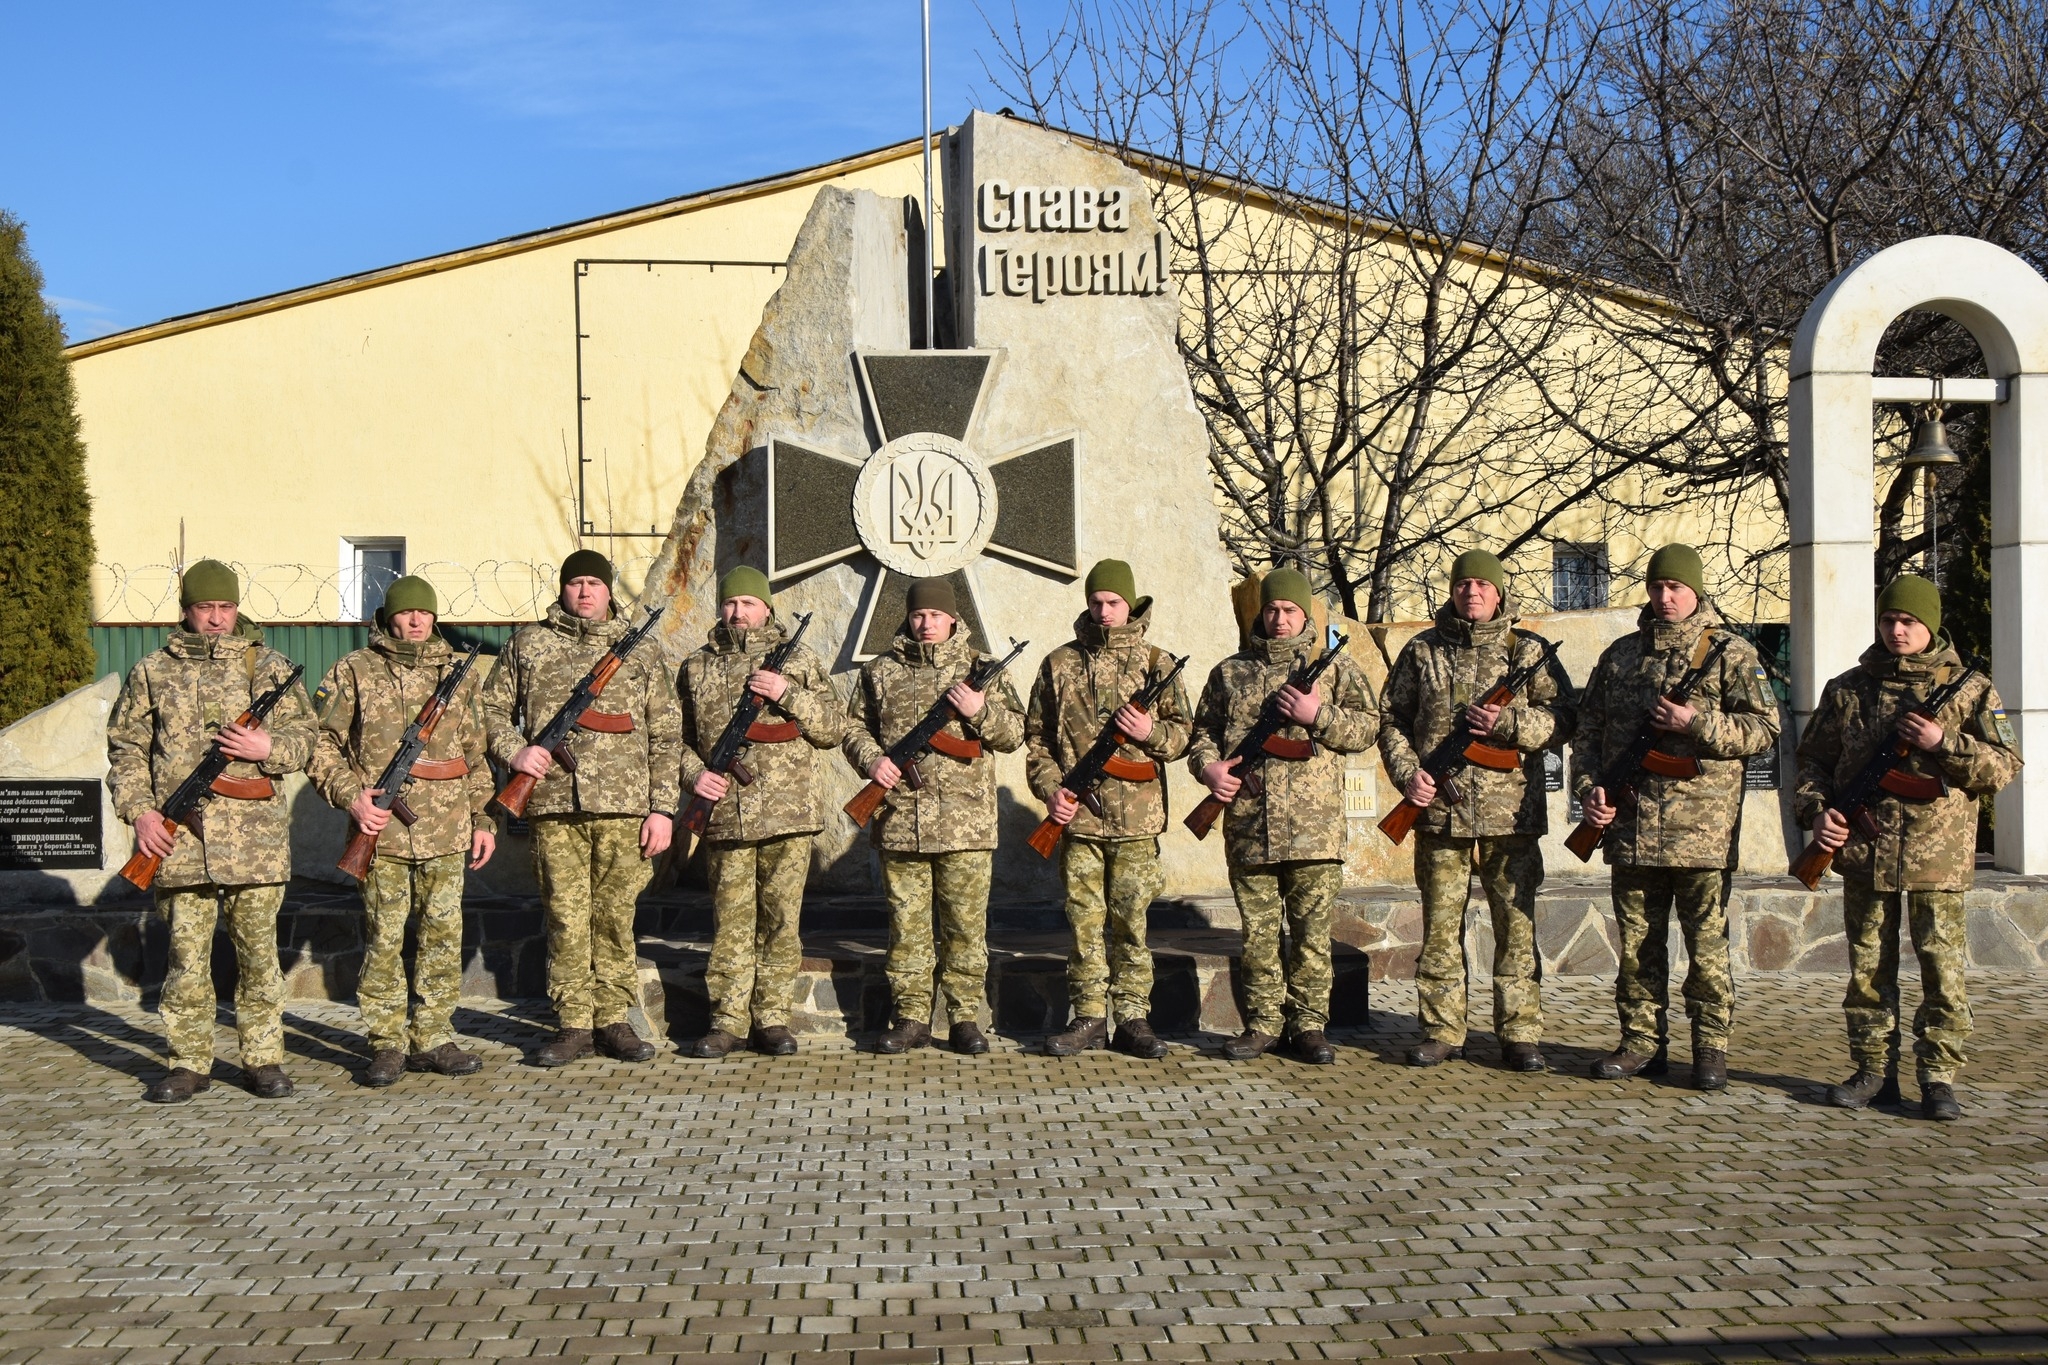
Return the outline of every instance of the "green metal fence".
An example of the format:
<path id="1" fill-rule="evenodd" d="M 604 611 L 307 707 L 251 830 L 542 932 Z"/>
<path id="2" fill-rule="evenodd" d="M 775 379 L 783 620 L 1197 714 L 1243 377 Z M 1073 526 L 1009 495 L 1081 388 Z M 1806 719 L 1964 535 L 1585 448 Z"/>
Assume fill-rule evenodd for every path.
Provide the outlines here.
<path id="1" fill-rule="evenodd" d="M 369 643 L 369 623 L 358 622 L 294 623 L 265 626 L 265 643 L 304 667 L 308 690 L 313 690 L 337 660 Z M 163 645 L 173 627 L 168 624 L 130 623 L 99 623 L 90 628 L 97 659 L 96 680 L 110 673 L 125 675 L 144 656 Z M 440 625 L 440 633 L 458 650 L 480 641 L 485 654 L 494 655 L 524 622 L 450 623 Z"/>

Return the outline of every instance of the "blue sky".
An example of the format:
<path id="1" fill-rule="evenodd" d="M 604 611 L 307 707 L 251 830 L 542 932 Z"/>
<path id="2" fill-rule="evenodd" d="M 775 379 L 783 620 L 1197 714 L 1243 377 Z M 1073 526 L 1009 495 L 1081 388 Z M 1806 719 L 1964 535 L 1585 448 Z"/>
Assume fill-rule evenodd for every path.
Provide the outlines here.
<path id="1" fill-rule="evenodd" d="M 315 0 L 187 4 L 8 1 L 0 6 L 9 97 L 0 104 L 0 206 L 21 217 L 73 341 L 348 273 L 817 162 L 916 135 L 920 118 L 917 0 L 689 0 L 685 4 L 607 0 Z M 989 28 L 974 0 L 934 0 L 934 120 L 943 127 L 975 103 L 1002 104 L 981 63 Z M 1058 23 L 1064 0 L 1018 0 L 1026 29 Z M 983 2 L 1007 26 L 1009 0 Z"/>

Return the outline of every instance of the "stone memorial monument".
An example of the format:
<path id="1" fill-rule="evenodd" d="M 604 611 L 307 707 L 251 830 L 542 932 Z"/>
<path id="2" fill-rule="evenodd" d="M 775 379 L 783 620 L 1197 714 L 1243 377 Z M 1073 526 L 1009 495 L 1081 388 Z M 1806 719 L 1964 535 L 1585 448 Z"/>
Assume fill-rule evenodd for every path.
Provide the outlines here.
<path id="1" fill-rule="evenodd" d="M 714 620 L 717 576 L 743 562 L 768 572 L 781 614 L 815 612 L 809 637 L 847 695 L 859 663 L 889 647 L 912 578 L 950 577 L 978 644 L 1002 654 L 1012 638 L 1030 642 L 1012 677 L 1022 697 L 1045 653 L 1071 637 L 1087 566 L 1106 556 L 1131 561 L 1141 594 L 1154 596 L 1152 639 L 1191 656 L 1190 698 L 1210 665 L 1237 645 L 1207 454 L 1207 437 L 1174 342 L 1177 304 L 1147 186 L 1133 169 L 1064 135 L 979 112 L 945 138 L 945 263 L 938 332 L 948 349 L 913 349 L 912 300 L 920 298 L 915 207 L 860 191 L 822 189 L 792 249 L 784 283 L 768 304 L 649 580 L 649 600 L 666 600 L 664 647 L 679 661 Z M 1026 787 L 1022 753 L 1000 759 L 1002 838 L 996 869 L 997 901 L 1056 897 L 1057 871 L 1024 844 L 1043 809 Z M 858 892 L 873 886 L 865 837 L 836 810 L 817 846 L 814 887 Z M 1162 842 L 1169 892 L 1216 891 L 1226 884 L 1219 838 L 1198 844 L 1174 821 Z M 1191 806 L 1197 787 L 1177 763 L 1169 774 L 1175 815 Z M 832 762 L 834 807 L 859 785 L 849 766 Z"/>

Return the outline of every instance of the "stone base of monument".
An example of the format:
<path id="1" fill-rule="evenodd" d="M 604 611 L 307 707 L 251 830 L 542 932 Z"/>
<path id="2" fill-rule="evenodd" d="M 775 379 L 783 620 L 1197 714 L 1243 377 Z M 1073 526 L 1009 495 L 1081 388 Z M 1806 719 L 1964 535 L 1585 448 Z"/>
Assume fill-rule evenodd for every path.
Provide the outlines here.
<path id="1" fill-rule="evenodd" d="M 0 915 L 0 1002 L 154 1003 L 168 953 L 163 921 L 140 906 L 120 909 L 52 909 Z M 866 897 L 814 898 L 807 906 L 794 1027 L 812 1036 L 864 1035 L 887 1024 L 890 1003 L 882 969 L 887 933 L 880 901 Z M 1239 1030 L 1239 922 L 1228 896 L 1165 900 L 1155 907 L 1150 938 L 1155 958 L 1154 1023 L 1167 1032 Z M 1839 891 L 1809 892 L 1787 878 L 1740 877 L 1729 908 L 1732 961 L 1737 971 L 1839 974 L 1847 968 Z M 997 906 L 990 955 L 988 1026 L 1028 1038 L 1066 1023 L 1064 922 L 1056 904 Z M 644 1026 L 653 1034 L 688 1040 L 709 1026 L 703 976 L 710 946 L 711 912 L 702 894 L 649 898 L 639 923 Z M 1412 889 L 1381 885 L 1348 889 L 1335 916 L 1337 979 L 1333 1013 L 1341 1026 L 1366 1023 L 1370 982 L 1412 978 L 1421 940 L 1421 909 Z M 352 1000 L 362 964 L 361 919 L 355 895 L 316 883 L 294 882 L 278 929 L 290 1000 Z M 538 903 L 526 897 L 472 899 L 465 919 L 465 997 L 539 1002 L 525 1014 L 545 1028 L 545 932 Z M 2048 878 L 1981 872 L 1967 903 L 1970 962 L 1981 968 L 2048 971 Z M 1538 902 L 1538 938 L 1547 977 L 1607 977 L 1614 971 L 1616 935 L 1603 882 L 1552 880 Z M 1486 977 L 1493 947 L 1483 899 L 1475 885 L 1467 925 L 1469 961 Z M 221 999 L 231 999 L 235 961 L 224 937 L 213 954 Z M 1682 964 L 1682 949 L 1673 931 L 1673 964 Z"/>

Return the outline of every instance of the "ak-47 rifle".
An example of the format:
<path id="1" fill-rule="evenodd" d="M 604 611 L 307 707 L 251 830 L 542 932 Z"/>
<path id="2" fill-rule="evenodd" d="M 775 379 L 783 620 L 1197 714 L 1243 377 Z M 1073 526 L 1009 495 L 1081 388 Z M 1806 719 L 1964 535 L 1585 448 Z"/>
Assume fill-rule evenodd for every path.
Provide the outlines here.
<path id="1" fill-rule="evenodd" d="M 1610 805 L 1620 806 L 1635 799 L 1638 775 L 1644 771 L 1661 776 L 1684 779 L 1698 776 L 1702 770 L 1696 757 L 1668 753 L 1656 747 L 1666 732 L 1654 728 L 1646 716 L 1631 746 L 1603 771 L 1596 785 L 1604 790 Z M 1704 657 L 1681 678 L 1677 686 L 1664 696 L 1676 705 L 1686 704 L 1726 648 L 1730 637 L 1717 631 Z M 1568 849 L 1583 862 L 1601 845 L 1610 826 L 1596 826 L 1584 817 L 1565 841 Z"/>
<path id="2" fill-rule="evenodd" d="M 1881 832 L 1868 808 L 1881 791 L 1915 803 L 1928 803 L 1948 793 L 1948 786 L 1939 776 L 1917 777 L 1901 771 L 1902 765 L 1916 750 L 1903 737 L 1882 743 L 1855 776 L 1826 807 L 1844 815 L 1853 830 L 1873 843 Z M 1935 689 L 1925 699 L 1908 705 L 1902 713 L 1933 719 L 1958 695 L 1963 687 L 1983 669 L 1982 660 L 1973 658 L 1960 674 Z M 1791 866 L 1790 873 L 1810 890 L 1816 889 L 1836 854 L 1811 841 Z"/>
<path id="3" fill-rule="evenodd" d="M 1106 776 L 1126 777 L 1126 773 L 1115 771 L 1129 763 L 1117 757 L 1117 750 L 1128 741 L 1113 719 L 1106 724 L 1083 757 L 1062 777 L 1059 786 L 1073 795 L 1099 819 L 1104 813 L 1098 789 Z M 1189 656 L 1175 657 L 1169 670 L 1134 693 L 1126 703 L 1142 712 L 1149 712 L 1183 669 Z M 1064 827 L 1048 816 L 1032 834 L 1027 843 L 1044 858 L 1050 858 L 1057 847 Z M 1129 774 L 1134 780 L 1145 781 L 1156 775 L 1156 764 L 1141 775 Z"/>
<path id="4" fill-rule="evenodd" d="M 947 752 L 964 742 L 942 736 L 945 726 L 958 715 L 942 694 L 934 703 L 924 718 L 887 751 L 886 756 L 897 766 L 911 791 L 920 791 L 925 783 L 917 761 L 929 748 Z M 1012 640 L 1013 650 L 1001 659 L 981 658 L 971 665 L 963 681 L 973 691 L 984 692 L 1029 643 Z M 842 807 L 858 826 L 865 827 L 888 794 L 881 785 L 871 779 Z M 974 752 L 954 755 L 969 759 L 980 751 L 978 741 L 965 741 Z"/>
<path id="5" fill-rule="evenodd" d="M 546 750 L 567 772 L 574 774 L 579 767 L 566 739 L 633 650 L 644 640 L 665 609 L 656 606 L 639 626 L 631 628 L 615 642 L 577 684 L 550 722 L 532 739 L 532 745 Z M 522 816 L 539 779 L 519 772 L 495 796 L 489 806 L 512 819 Z"/>
<path id="6" fill-rule="evenodd" d="M 723 776 L 729 774 L 743 786 L 752 784 L 756 777 L 741 759 L 742 751 L 752 743 L 796 738 L 794 721 L 786 724 L 787 734 L 766 733 L 769 727 L 755 727 L 766 700 L 743 685 L 741 699 L 705 763 L 706 770 Z M 797 617 L 795 631 L 765 655 L 759 670 L 781 675 L 813 617 L 808 612 Z M 699 795 L 693 795 L 680 819 L 681 826 L 700 836 L 706 829 L 715 803 Z"/>
<path id="7" fill-rule="evenodd" d="M 159 809 L 168 834 L 174 838 L 180 825 L 191 825 L 201 803 L 213 792 L 232 759 L 222 751 L 217 734 L 207 751 Z M 259 727 L 305 671 L 301 665 L 294 665 L 283 679 L 251 701 L 250 706 L 234 722 L 241 727 Z M 137 849 L 118 874 L 140 889 L 149 890 L 161 866 L 162 859 Z M 270 786 L 267 777 L 261 783 Z"/>
<path id="8" fill-rule="evenodd" d="M 1282 740 L 1277 732 L 1294 723 L 1280 711 L 1277 691 L 1265 701 L 1260 715 L 1227 759 L 1239 760 L 1236 771 L 1244 783 L 1240 790 L 1262 791 L 1262 783 L 1255 770 L 1269 755 L 1286 759 L 1309 759 L 1316 751 L 1315 741 Z M 1310 690 L 1348 644 L 1348 637 L 1340 636 L 1325 651 L 1289 676 L 1287 683 L 1304 692 Z M 1230 803 L 1211 794 L 1194 807 L 1184 819 L 1184 825 L 1199 839 L 1204 838 Z"/>
<path id="9" fill-rule="evenodd" d="M 1519 751 L 1487 743 L 1485 737 L 1474 736 L 1461 715 L 1451 732 L 1418 765 L 1436 781 L 1439 795 L 1454 807 L 1465 799 L 1455 779 L 1455 770 L 1467 763 L 1497 771 L 1514 771 L 1522 765 Z M 1475 703 L 1481 707 L 1504 706 L 1555 657 L 1557 643 L 1531 632 L 1515 631 L 1516 637 L 1536 641 L 1543 651 L 1536 659 L 1512 668 Z M 1378 828 L 1397 846 L 1404 841 L 1424 809 L 1404 797 L 1379 823 Z"/>
<path id="10" fill-rule="evenodd" d="M 445 676 L 401 736 L 398 748 L 374 786 L 382 793 L 373 799 L 373 805 L 388 811 L 409 829 L 418 818 L 402 793 L 442 718 L 480 651 L 481 642 L 473 644 Z M 367 876 L 380 836 L 356 827 L 336 867 L 359 881 Z"/>

